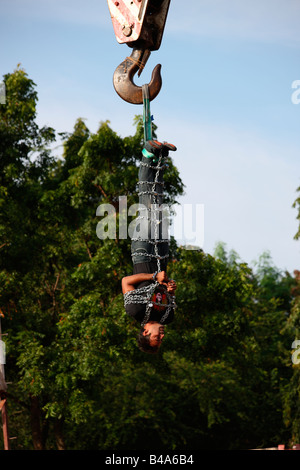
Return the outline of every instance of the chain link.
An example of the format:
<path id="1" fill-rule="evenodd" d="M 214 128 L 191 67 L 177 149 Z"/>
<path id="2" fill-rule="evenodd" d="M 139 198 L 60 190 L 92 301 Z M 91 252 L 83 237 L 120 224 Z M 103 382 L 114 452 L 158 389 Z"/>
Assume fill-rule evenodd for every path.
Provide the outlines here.
<path id="1" fill-rule="evenodd" d="M 157 281 L 147 286 L 130 291 L 124 294 L 124 305 L 125 307 L 130 304 L 146 304 L 145 315 L 141 324 L 143 326 L 148 322 L 154 305 L 162 306 L 162 304 L 155 302 L 151 299 L 156 289 L 160 285 Z M 156 170 L 154 181 L 139 181 L 137 185 L 145 184 L 150 185 L 151 189 L 138 192 L 138 196 L 145 195 L 150 195 L 152 199 L 151 209 L 147 208 L 151 213 L 152 216 L 154 210 L 156 222 L 157 220 L 156 214 L 162 212 L 163 209 L 159 206 L 158 197 L 162 197 L 164 192 L 158 193 L 155 189 L 155 185 L 159 185 L 163 188 L 165 182 L 158 181 L 160 171 L 164 169 L 166 165 L 162 164 L 164 158 L 161 151 L 156 167 L 148 164 L 149 163 L 141 162 L 141 166 L 146 166 L 152 169 Z M 168 254 L 163 256 L 159 255 L 158 245 L 161 243 L 169 243 L 169 239 L 159 239 L 159 226 L 163 220 L 168 219 L 168 217 L 162 217 L 161 213 L 161 220 L 154 224 L 154 239 L 132 238 L 132 240 L 148 242 L 154 246 L 154 254 L 144 253 L 143 251 L 143 256 L 156 259 L 157 265 L 157 271 L 161 272 L 161 260 L 168 258 Z M 168 303 L 163 306 L 167 309 L 160 320 L 161 325 L 165 322 L 169 315 L 172 309 L 176 309 L 175 296 L 170 295 L 167 290 L 166 293 Z M 139 256 L 139 251 L 132 252 L 132 257 L 135 258 Z M 136 220 L 146 218 L 149 222 L 149 217 L 139 215 Z"/>

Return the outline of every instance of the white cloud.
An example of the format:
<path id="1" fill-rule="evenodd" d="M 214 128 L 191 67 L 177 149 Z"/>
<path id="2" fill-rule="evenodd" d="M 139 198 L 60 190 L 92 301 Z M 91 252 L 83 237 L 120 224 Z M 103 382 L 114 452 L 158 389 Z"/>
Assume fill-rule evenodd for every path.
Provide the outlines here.
<path id="1" fill-rule="evenodd" d="M 299 0 L 254 0 L 250 1 L 230 0 L 191 0 L 187 2 L 180 0 L 171 0 L 166 27 L 169 35 L 172 31 L 180 38 L 180 34 L 216 38 L 234 38 L 247 39 L 266 42 L 282 42 L 300 46 L 299 29 L 300 5 Z M 113 31 L 108 6 L 106 0 L 49 0 L 12 0 L 1 6 L 1 14 L 4 19 L 9 14 L 26 19 L 31 18 L 42 21 L 51 20 L 77 24 L 96 26 Z"/>
<path id="2" fill-rule="evenodd" d="M 186 195 L 180 199 L 180 203 L 205 204 L 205 229 L 204 250 L 212 254 L 216 242 L 220 240 L 228 244 L 228 248 L 236 250 L 244 261 L 250 263 L 264 251 L 270 250 L 274 262 L 279 268 L 291 271 L 299 266 L 300 245 L 292 239 L 297 231 L 296 210 L 291 207 L 297 196 L 295 191 L 299 185 L 299 169 L 294 166 L 300 149 L 283 141 L 279 144 L 274 140 L 270 141 L 258 134 L 253 130 L 243 131 L 237 127 L 231 127 L 200 122 L 186 123 L 161 117 L 163 123 L 159 128 L 161 138 L 172 136 L 179 148 L 173 159 L 186 186 Z"/>
<path id="3" fill-rule="evenodd" d="M 1 5 L 1 14 L 4 18 L 8 14 L 12 14 L 16 17 L 26 19 L 31 19 L 43 21 L 46 20 L 77 24 L 90 25 L 112 28 L 108 6 L 106 1 L 100 0 L 89 0 L 87 1 L 81 0 L 10 0 L 7 4 Z"/>
<path id="4" fill-rule="evenodd" d="M 177 33 L 214 38 L 236 38 L 247 39 L 266 42 L 283 42 L 299 46 L 300 42 L 299 31 L 300 3 L 298 0 L 253 0 L 249 2 L 237 0 L 194 0 L 187 3 L 175 0 L 171 3 L 168 21 L 168 31 L 172 30 Z"/>

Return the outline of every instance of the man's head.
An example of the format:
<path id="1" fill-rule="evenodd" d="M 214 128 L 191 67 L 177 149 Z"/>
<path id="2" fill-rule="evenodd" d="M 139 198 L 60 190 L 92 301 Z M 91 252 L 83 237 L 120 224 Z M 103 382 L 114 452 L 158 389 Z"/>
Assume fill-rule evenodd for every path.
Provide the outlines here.
<path id="1" fill-rule="evenodd" d="M 154 321 L 149 321 L 151 322 L 146 323 L 139 333 L 138 339 L 138 343 L 139 347 L 143 352 L 152 353 L 157 353 L 162 342 L 164 335 L 164 326 L 159 323 Z"/>

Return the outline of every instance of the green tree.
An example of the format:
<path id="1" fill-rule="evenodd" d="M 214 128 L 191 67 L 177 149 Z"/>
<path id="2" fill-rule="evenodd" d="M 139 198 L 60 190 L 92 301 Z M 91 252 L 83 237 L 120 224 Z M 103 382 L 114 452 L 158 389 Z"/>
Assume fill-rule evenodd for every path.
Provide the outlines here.
<path id="1" fill-rule="evenodd" d="M 276 299 L 277 304 L 279 309 L 286 312 L 287 316 L 290 312 L 292 299 L 292 291 L 296 284 L 295 278 L 288 272 L 283 272 L 276 267 L 273 262 L 269 251 L 265 251 L 259 258 L 255 265 L 255 271 L 261 290 L 261 295 L 268 299 Z"/>
<path id="2" fill-rule="evenodd" d="M 126 196 L 128 205 L 137 202 L 136 184 L 143 137 L 142 120 L 136 117 L 136 134 L 123 138 L 112 130 L 108 121 L 102 122 L 94 135 L 90 132 L 83 119 L 78 119 L 71 134 L 64 134 L 64 159 L 55 158 L 49 150 L 56 134 L 49 128 L 39 129 L 35 122 L 37 96 L 34 84 L 20 68 L 6 76 L 7 104 L 0 106 L 1 165 L 0 212 L 0 304 L 3 330 L 8 333 L 6 375 L 11 383 L 8 399 L 11 433 L 19 438 L 13 444 L 19 449 L 146 449 L 150 450 L 189 449 L 236 449 L 262 446 L 285 441 L 298 423 L 290 420 L 294 410 L 290 403 L 298 387 L 288 388 L 293 371 L 289 362 L 291 330 L 296 331 L 299 306 L 295 292 L 293 302 L 287 291 L 296 284 L 286 275 L 279 274 L 268 259 L 261 260 L 257 273 L 239 259 L 235 252 L 227 253 L 224 243 L 212 257 L 200 250 L 183 250 L 173 241 L 169 275 L 178 283 L 176 321 L 168 326 L 163 345 L 157 356 L 142 354 L 136 346 L 137 327 L 124 312 L 120 279 L 131 272 L 130 241 L 119 237 L 119 196 Z M 114 208 L 117 238 L 100 240 L 95 232 L 99 219 L 95 212 L 101 203 L 109 204 Z M 168 202 L 173 203 L 184 188 L 177 169 L 171 161 L 165 176 Z M 282 398 L 285 399 L 286 427 L 282 415 Z"/>
<path id="3" fill-rule="evenodd" d="M 63 421 L 83 424 L 89 407 L 88 391 L 96 389 L 103 368 L 110 364 L 111 356 L 118 356 L 123 339 L 133 335 L 132 326 L 128 329 L 121 314 L 120 279 L 131 268 L 129 244 L 127 240 L 99 240 L 96 235 L 97 218 L 96 209 L 101 202 L 108 202 L 114 206 L 118 215 L 118 198 L 122 195 L 128 196 L 128 203 L 136 202 L 137 163 L 140 159 L 142 142 L 141 135 L 141 118 L 137 119 L 137 133 L 122 140 L 110 127 L 108 122 L 103 122 L 96 134 L 91 135 L 81 118 L 76 122 L 73 134 L 65 135 L 64 162 L 52 156 L 48 146 L 55 140 L 54 130 L 49 128 L 39 129 L 35 122 L 37 97 L 34 84 L 20 68 L 4 77 L 7 95 L 6 105 L 1 107 L 0 133 L 3 144 L 1 150 L 1 216 L 0 220 L 1 238 L 1 276 L 0 298 L 5 331 L 9 333 L 7 374 L 13 376 L 14 386 L 11 394 L 16 412 L 20 409 L 30 423 L 34 449 L 41 449 L 55 445 L 61 448 L 65 447 L 62 431 Z M 175 194 L 182 192 L 183 186 L 175 167 L 170 163 L 168 178 L 169 197 L 174 199 Z M 30 441 L 27 435 L 23 442 L 28 446 Z"/>
<path id="4" fill-rule="evenodd" d="M 293 372 L 290 380 L 286 385 L 284 389 L 284 417 L 286 426 L 290 429 L 290 445 L 300 443 L 300 410 L 299 406 L 300 400 L 300 356 L 299 352 L 300 342 L 300 274 L 298 270 L 295 270 L 295 279 L 296 285 L 292 288 L 293 299 L 291 311 L 286 325 L 285 330 L 289 338 L 289 350 L 287 347 L 286 363 L 291 365 Z"/>
<path id="5" fill-rule="evenodd" d="M 284 415 L 286 426 L 289 427 L 291 435 L 290 440 L 290 444 L 298 444 L 300 441 L 300 405 L 300 359 L 299 355 L 300 335 L 300 273 L 298 269 L 294 271 L 295 279 L 294 278 L 295 283 L 292 288 L 293 300 L 291 310 L 285 330 L 289 336 L 290 344 L 290 350 L 287 351 L 286 360 L 287 365 L 292 363 L 293 373 L 290 381 L 286 386 L 284 390 Z M 297 209 L 297 220 L 300 220 L 300 196 L 294 202 L 293 207 Z M 298 241 L 300 237 L 300 222 L 297 232 L 294 237 Z M 300 194 L 300 186 L 296 191 Z"/>
<path id="6" fill-rule="evenodd" d="M 57 308 L 55 294 L 60 269 L 54 264 L 61 236 L 55 227 L 57 220 L 48 221 L 49 211 L 44 202 L 45 193 L 51 192 L 57 164 L 49 149 L 50 144 L 56 139 L 54 129 L 47 127 L 39 128 L 35 122 L 37 96 L 34 83 L 20 67 L 15 72 L 4 76 L 6 91 L 6 104 L 0 106 L 0 127 L 1 151 L 0 229 L 1 245 L 0 257 L 1 271 L 1 285 L 0 290 L 2 315 L 4 315 L 4 326 L 8 331 L 8 357 L 7 368 L 14 378 L 14 394 L 16 413 L 20 404 L 22 412 L 31 422 L 35 448 L 41 448 L 43 439 L 39 415 L 38 395 L 46 386 L 45 372 L 41 366 L 45 353 L 42 340 L 49 342 L 54 333 L 56 312 Z M 25 440 L 26 446 L 29 441 L 28 436 Z"/>
<path id="7" fill-rule="evenodd" d="M 297 209 L 297 215 L 296 217 L 298 221 L 299 219 L 299 224 L 298 229 L 294 237 L 297 241 L 300 237 L 300 185 L 297 189 L 297 191 L 299 194 L 299 195 L 294 202 L 292 207 L 296 209 Z"/>

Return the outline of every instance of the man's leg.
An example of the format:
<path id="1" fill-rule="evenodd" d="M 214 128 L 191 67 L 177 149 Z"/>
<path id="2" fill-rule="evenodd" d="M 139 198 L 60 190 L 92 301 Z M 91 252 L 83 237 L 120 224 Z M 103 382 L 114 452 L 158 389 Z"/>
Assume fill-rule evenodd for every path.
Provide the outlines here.
<path id="1" fill-rule="evenodd" d="M 176 147 L 171 144 L 154 141 L 148 141 L 143 150 L 143 156 L 139 171 L 139 202 L 141 210 L 137 221 L 136 230 L 132 242 L 132 256 L 134 264 L 144 262 L 157 261 L 158 270 L 162 270 L 160 265 L 168 256 L 169 243 L 166 234 L 167 230 L 163 230 L 163 188 L 164 184 L 163 177 L 165 165 L 164 163 L 165 159 L 168 155 L 169 150 L 175 151 Z"/>

